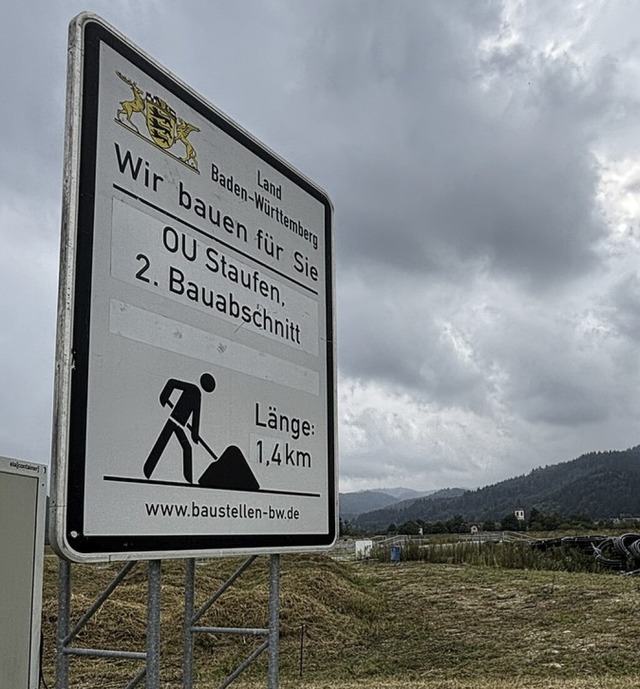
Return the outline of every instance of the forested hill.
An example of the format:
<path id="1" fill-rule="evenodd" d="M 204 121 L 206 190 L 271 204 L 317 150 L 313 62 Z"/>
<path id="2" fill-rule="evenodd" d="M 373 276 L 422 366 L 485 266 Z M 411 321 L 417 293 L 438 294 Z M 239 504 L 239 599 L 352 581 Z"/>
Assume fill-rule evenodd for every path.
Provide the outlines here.
<path id="1" fill-rule="evenodd" d="M 392 506 L 405 506 L 414 500 L 436 493 L 436 491 L 418 491 L 398 487 L 400 488 L 366 490 L 348 493 L 339 493 L 340 518 L 351 521 L 356 518 L 359 514 Z"/>
<path id="2" fill-rule="evenodd" d="M 467 522 L 482 522 L 488 520 L 499 520 L 520 507 L 528 512 L 534 508 L 542 512 L 553 512 L 563 515 L 583 515 L 595 519 L 605 519 L 623 515 L 640 517 L 640 446 L 623 451 L 597 452 L 584 455 L 572 461 L 532 470 L 529 474 L 517 477 L 451 498 L 427 497 L 412 501 L 405 506 L 401 504 L 365 513 L 358 516 L 354 523 L 364 528 L 382 529 L 393 523 L 400 524 L 410 520 L 420 519 L 426 522 L 447 521 L 460 514 Z"/>

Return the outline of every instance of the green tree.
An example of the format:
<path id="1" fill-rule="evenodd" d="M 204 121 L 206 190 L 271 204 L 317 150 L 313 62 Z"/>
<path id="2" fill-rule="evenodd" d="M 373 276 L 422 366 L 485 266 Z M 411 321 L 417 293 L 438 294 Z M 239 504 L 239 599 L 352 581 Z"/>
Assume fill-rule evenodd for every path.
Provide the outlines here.
<path id="1" fill-rule="evenodd" d="M 522 529 L 521 523 L 516 517 L 514 513 L 510 513 L 501 518 L 501 529 L 504 531 L 518 531 Z"/>
<path id="2" fill-rule="evenodd" d="M 557 530 L 562 522 L 561 517 L 555 513 L 549 514 L 543 514 L 541 520 L 542 530 L 548 531 L 552 531 Z"/>
<path id="3" fill-rule="evenodd" d="M 398 533 L 406 535 L 418 535 L 420 532 L 420 528 L 417 522 L 410 520 L 405 522 L 398 527 Z"/>
<path id="4" fill-rule="evenodd" d="M 456 515 L 451 519 L 446 522 L 447 529 L 449 533 L 464 533 L 468 531 L 468 526 L 462 515 Z"/>
<path id="5" fill-rule="evenodd" d="M 528 528 L 532 530 L 541 530 L 542 526 L 542 515 L 540 511 L 534 507 L 530 511 L 527 523 Z"/>

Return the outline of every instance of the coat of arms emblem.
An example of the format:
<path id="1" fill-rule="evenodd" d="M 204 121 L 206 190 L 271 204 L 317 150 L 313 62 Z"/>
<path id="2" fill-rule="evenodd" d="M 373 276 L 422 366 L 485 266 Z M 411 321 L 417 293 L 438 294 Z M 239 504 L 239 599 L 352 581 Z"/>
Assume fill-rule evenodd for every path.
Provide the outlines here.
<path id="1" fill-rule="evenodd" d="M 119 78 L 131 87 L 133 99 L 121 101 L 115 117 L 116 122 L 129 129 L 178 160 L 199 174 L 196 150 L 188 139 L 189 134 L 200 131 L 198 127 L 183 120 L 169 104 L 161 98 L 148 92 L 144 93 L 142 89 L 133 81 L 121 73 L 116 71 Z M 146 134 L 142 133 L 132 117 L 138 114 L 143 115 L 146 128 Z M 179 142 L 184 146 L 184 156 L 179 156 L 174 154 L 170 149 Z"/>

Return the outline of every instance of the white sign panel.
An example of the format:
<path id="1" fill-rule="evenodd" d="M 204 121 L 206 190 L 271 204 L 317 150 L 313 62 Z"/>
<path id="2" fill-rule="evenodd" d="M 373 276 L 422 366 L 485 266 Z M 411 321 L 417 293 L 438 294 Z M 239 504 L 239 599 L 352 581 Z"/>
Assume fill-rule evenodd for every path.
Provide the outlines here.
<path id="1" fill-rule="evenodd" d="M 247 551 L 277 552 L 330 546 L 336 537 L 335 396 L 331 204 L 325 193 L 93 15 L 80 15 L 71 26 L 67 158 L 60 294 L 53 505 L 57 550 L 71 560 L 120 559 Z"/>

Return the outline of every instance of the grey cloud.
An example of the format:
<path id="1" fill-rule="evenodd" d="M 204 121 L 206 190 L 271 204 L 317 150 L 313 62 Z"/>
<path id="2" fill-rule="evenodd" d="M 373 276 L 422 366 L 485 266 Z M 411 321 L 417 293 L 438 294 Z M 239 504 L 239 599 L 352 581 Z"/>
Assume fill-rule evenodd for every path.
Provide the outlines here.
<path id="1" fill-rule="evenodd" d="M 454 244 L 461 256 L 486 255 L 493 269 L 538 288 L 544 288 L 592 270 L 596 262 L 595 244 L 603 235 L 603 224 L 597 216 L 594 195 L 598 179 L 595 160 L 582 153 L 583 148 L 572 145 L 568 138 L 544 136 L 532 129 L 509 136 L 493 136 L 494 145 L 490 154 L 485 157 L 476 156 L 470 147 L 469 157 L 463 159 L 448 189 L 433 201 L 433 223 L 440 228 L 444 241 Z"/>
<path id="2" fill-rule="evenodd" d="M 32 222 L 23 222 L 26 211 L 19 203 L 12 210 L 0 205 L 0 224 L 11 229 L 4 234 L 3 253 L 0 257 L 0 323 L 0 369 L 3 383 L 2 414 L 0 421 L 0 454 L 47 463 L 49 458 L 51 430 L 56 312 L 57 243 L 44 236 L 41 230 L 50 226 L 52 215 L 39 209 Z"/>
<path id="3" fill-rule="evenodd" d="M 597 337 L 590 338 L 577 331 L 575 322 L 570 318 L 561 318 L 551 313 L 545 313 L 544 302 L 518 311 L 506 308 L 500 313 L 485 336 L 480 336 L 478 344 L 483 356 L 501 371 L 501 385 L 503 398 L 511 412 L 517 414 L 530 423 L 540 422 L 554 426 L 572 427 L 605 422 L 617 405 L 618 397 L 624 388 L 624 374 L 611 364 L 611 349 Z"/>
<path id="4" fill-rule="evenodd" d="M 636 271 L 625 275 L 618 280 L 611 291 L 611 307 L 608 311 L 608 317 L 615 329 L 631 340 L 637 345 L 640 340 L 640 276 Z"/>
<path id="5" fill-rule="evenodd" d="M 419 398 L 425 400 L 437 400 L 444 405 L 456 405 L 482 412 L 488 411 L 486 398 L 490 393 L 491 384 L 473 359 L 466 359 L 457 352 L 453 343 L 438 320 L 443 312 L 439 291 L 430 295 L 419 285 L 404 282 L 390 273 L 376 284 L 375 279 L 344 281 L 338 310 L 341 336 L 339 341 L 341 370 L 347 375 L 357 378 L 376 380 L 410 391 Z"/>
<path id="6" fill-rule="evenodd" d="M 146 3 L 94 2 L 97 12 L 328 191 L 335 203 L 339 362 L 343 382 L 376 387 L 381 398 L 352 409 L 342 428 L 361 440 L 341 443 L 343 476 L 382 485 L 407 476 L 429 487 L 497 481 L 526 467 L 637 441 L 639 306 L 635 243 L 621 243 L 611 250 L 597 195 L 601 172 L 593 151 L 637 157 L 637 11 L 627 3 L 611 2 L 578 16 L 573 5 L 554 2 L 326 0 L 322 2 L 250 1 L 241 3 L 193 1 L 184 13 L 162 0 Z M 0 54 L 6 67 L 0 77 L 10 105 L 0 115 L 5 137 L 0 172 L 3 201 L 2 320 L 0 365 L 4 378 L 0 451 L 47 459 L 49 430 L 63 126 L 66 24 L 83 6 L 30 0 L 7 8 Z M 593 310 L 600 329 L 589 331 L 581 321 Z M 31 25 L 29 39 L 7 27 Z"/>
<path id="7" fill-rule="evenodd" d="M 3 31 L 0 43 L 0 60 L 4 67 L 0 79 L 4 95 L 4 105 L 0 118 L 3 134 L 3 153 L 0 157 L 0 180 L 5 188 L 13 192 L 28 192 L 39 197 L 42 202 L 58 201 L 60 194 L 63 132 L 62 125 L 65 100 L 64 89 L 66 28 L 64 21 L 49 22 L 53 10 L 42 7 L 42 14 L 35 21 L 32 7 L 25 3 L 19 3 L 11 7 L 10 16 L 3 19 L 15 28 L 11 31 Z M 29 40 L 25 41 L 25 31 L 29 31 Z M 47 60 L 33 59 L 45 55 Z"/>
<path id="8" fill-rule="evenodd" d="M 606 420 L 610 410 L 605 400 L 594 398 L 585 387 L 582 380 L 562 380 L 549 375 L 538 377 L 539 373 L 531 371 L 526 385 L 522 386 L 518 392 L 520 397 L 519 405 L 523 412 L 523 416 L 533 423 L 539 421 L 558 426 L 565 426 L 582 425 Z"/>
<path id="9" fill-rule="evenodd" d="M 538 48 L 520 44 L 505 55 L 497 51 L 486 62 L 474 62 L 474 48 L 499 28 L 500 13 L 477 10 L 487 20 L 474 25 L 457 16 L 460 6 L 455 3 L 447 16 L 438 2 L 420 7 L 399 4 L 400 9 L 356 12 L 354 2 L 337 23 L 330 4 L 320 18 L 319 48 L 307 54 L 308 88 L 321 90 L 324 111 L 343 132 L 340 138 L 342 167 L 336 172 L 337 203 L 349 228 L 338 238 L 341 262 L 373 261 L 431 273 L 455 254 L 462 260 L 486 258 L 493 269 L 539 289 L 560 283 L 594 269 L 598 259 L 594 247 L 605 231 L 594 200 L 598 179 L 598 168 L 587 147 L 599 124 L 611 116 L 610 97 L 616 75 L 615 62 L 605 57 L 588 71 L 568 59 L 543 57 Z M 495 91 L 483 92 L 477 74 L 483 71 L 500 82 Z M 502 90 L 508 94 L 506 105 L 495 110 L 494 103 Z M 462 19 L 464 30 L 457 28 L 456 20 Z"/>

